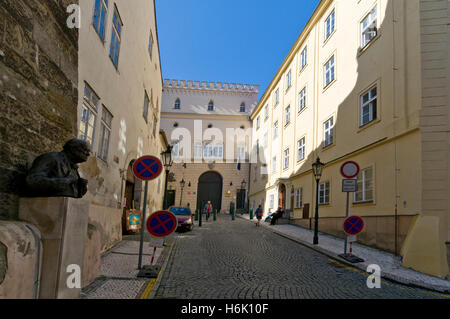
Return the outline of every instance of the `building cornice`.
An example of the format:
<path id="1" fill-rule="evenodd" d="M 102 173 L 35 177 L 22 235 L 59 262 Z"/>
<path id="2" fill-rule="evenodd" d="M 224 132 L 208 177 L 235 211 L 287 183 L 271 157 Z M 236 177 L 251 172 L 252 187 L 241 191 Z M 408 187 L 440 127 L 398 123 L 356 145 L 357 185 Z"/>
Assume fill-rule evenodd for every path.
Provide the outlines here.
<path id="1" fill-rule="evenodd" d="M 163 89 L 165 90 L 180 89 L 190 91 L 215 92 L 239 93 L 243 94 L 248 93 L 254 94 L 258 94 L 259 90 L 259 85 L 251 84 L 246 84 L 224 83 L 220 82 L 196 81 L 174 80 L 166 79 L 164 80 Z"/>

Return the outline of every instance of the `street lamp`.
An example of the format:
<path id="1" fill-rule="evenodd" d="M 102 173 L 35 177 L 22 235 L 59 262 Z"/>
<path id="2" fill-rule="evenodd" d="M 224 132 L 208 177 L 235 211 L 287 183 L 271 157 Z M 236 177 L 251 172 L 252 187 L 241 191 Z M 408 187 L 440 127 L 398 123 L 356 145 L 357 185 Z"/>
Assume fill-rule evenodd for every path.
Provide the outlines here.
<path id="1" fill-rule="evenodd" d="M 183 178 L 180 182 L 181 191 L 180 202 L 180 206 L 182 206 L 182 201 L 183 191 L 185 186 L 185 182 Z"/>
<path id="2" fill-rule="evenodd" d="M 172 154 L 172 146 L 169 146 L 166 151 L 161 153 L 161 156 L 163 164 L 166 170 L 165 190 L 164 191 L 163 210 L 165 210 L 168 208 L 167 205 L 167 190 L 169 175 L 170 170 L 169 170 L 173 163 Z"/>
<path id="3" fill-rule="evenodd" d="M 316 180 L 316 197 L 315 218 L 315 223 L 314 234 L 313 243 L 314 245 L 318 245 L 318 222 L 319 216 L 318 212 L 319 204 L 319 182 L 321 178 L 322 174 L 323 167 L 326 165 L 321 162 L 320 163 L 320 158 L 318 157 L 315 163 L 312 164 L 313 173 Z"/>

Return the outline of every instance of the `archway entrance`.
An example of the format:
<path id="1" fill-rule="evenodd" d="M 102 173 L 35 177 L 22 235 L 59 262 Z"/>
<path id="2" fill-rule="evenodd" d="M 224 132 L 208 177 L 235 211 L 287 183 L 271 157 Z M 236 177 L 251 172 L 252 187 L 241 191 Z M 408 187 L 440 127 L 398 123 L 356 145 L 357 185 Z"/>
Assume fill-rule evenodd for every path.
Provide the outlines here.
<path id="1" fill-rule="evenodd" d="M 284 184 L 280 184 L 279 189 L 279 207 L 281 207 L 283 211 L 284 210 L 286 209 L 286 186 Z"/>
<path id="2" fill-rule="evenodd" d="M 127 231 L 126 225 L 127 221 L 127 212 L 133 209 L 140 210 L 141 199 L 142 187 L 142 181 L 134 177 L 133 168 L 134 161 L 131 161 L 128 167 L 126 175 L 125 184 L 124 200 L 122 220 L 122 231 L 124 235 L 135 233 L 132 231 Z"/>
<path id="3" fill-rule="evenodd" d="M 222 202 L 222 198 L 223 180 L 221 175 L 215 172 L 207 172 L 200 176 L 198 185 L 197 198 L 197 209 L 203 209 L 208 201 L 211 201 L 214 209 L 217 209 L 220 213 Z"/>

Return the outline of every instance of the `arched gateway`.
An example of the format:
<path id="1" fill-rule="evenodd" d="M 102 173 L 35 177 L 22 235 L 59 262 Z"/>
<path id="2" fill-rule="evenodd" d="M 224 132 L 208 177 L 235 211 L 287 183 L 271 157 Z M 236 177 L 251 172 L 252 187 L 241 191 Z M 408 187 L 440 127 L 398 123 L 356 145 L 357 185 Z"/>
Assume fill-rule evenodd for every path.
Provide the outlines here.
<path id="1" fill-rule="evenodd" d="M 220 213 L 222 202 L 223 179 L 221 175 L 215 172 L 208 172 L 201 175 L 199 179 L 197 195 L 197 208 L 203 209 L 205 205 L 208 201 L 211 201 L 213 208 L 218 210 Z"/>

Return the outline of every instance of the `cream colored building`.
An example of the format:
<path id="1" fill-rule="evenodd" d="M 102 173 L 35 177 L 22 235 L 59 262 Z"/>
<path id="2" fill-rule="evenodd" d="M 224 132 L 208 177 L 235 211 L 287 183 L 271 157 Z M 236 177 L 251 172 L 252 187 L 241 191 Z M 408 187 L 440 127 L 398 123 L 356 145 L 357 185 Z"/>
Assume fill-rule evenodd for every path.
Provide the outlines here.
<path id="1" fill-rule="evenodd" d="M 92 155 L 87 163 L 81 165 L 81 175 L 89 180 L 88 193 L 85 197 L 90 203 L 90 229 L 100 233 L 102 252 L 121 239 L 124 207 L 143 210 L 143 185 L 132 175 L 131 164 L 142 155 L 159 155 L 164 148 L 164 139 L 160 134 L 160 119 L 162 83 L 155 8 L 154 1 L 134 0 L 132 5 L 126 0 L 87 0 L 80 1 L 82 22 L 79 34 L 79 99 L 78 136 L 90 142 L 92 146 Z M 147 203 L 148 211 L 154 211 L 162 207 L 164 177 L 163 173 L 158 179 L 149 182 L 149 198 Z"/>
<path id="2" fill-rule="evenodd" d="M 246 199 L 246 191 L 241 202 L 241 183 L 245 180 L 247 184 L 244 190 L 248 190 L 249 180 L 249 148 L 251 144 L 251 123 L 249 119 L 249 115 L 256 105 L 259 87 L 255 85 L 247 85 L 209 82 L 165 80 L 163 90 L 162 116 L 161 125 L 166 134 L 170 144 L 173 145 L 174 163 L 170 170 L 176 179 L 168 184 L 168 205 L 190 206 L 192 210 L 203 208 L 207 200 L 211 200 L 214 208 L 218 208 L 222 212 L 229 211 L 231 201 L 240 206 Z M 182 192 L 180 182 L 185 180 L 185 186 Z M 239 171 L 237 165 L 241 163 Z M 247 201 L 243 206 L 247 207 Z"/>
<path id="3" fill-rule="evenodd" d="M 260 145 L 259 163 L 250 170 L 257 170 L 252 176 L 249 194 L 251 205 L 263 204 L 266 210 L 282 205 L 287 211 L 288 222 L 307 228 L 313 228 L 316 191 L 316 184 L 312 171 L 312 164 L 318 156 L 326 165 L 320 182 L 319 199 L 319 231 L 343 237 L 342 224 L 345 216 L 346 194 L 342 192 L 341 164 L 350 160 L 357 162 L 361 169 L 358 179 L 358 192 L 350 196 L 350 215 L 361 215 L 365 222 L 365 229 L 358 237 L 359 242 L 403 255 L 403 266 L 441 277 L 449 275 L 448 253 L 450 238 L 449 194 L 450 160 L 450 117 L 448 101 L 449 83 L 449 1 L 397 0 L 322 0 L 277 72 L 251 116 L 253 123 L 253 146 Z"/>

